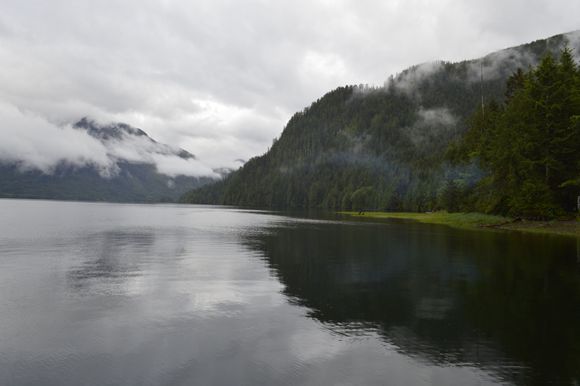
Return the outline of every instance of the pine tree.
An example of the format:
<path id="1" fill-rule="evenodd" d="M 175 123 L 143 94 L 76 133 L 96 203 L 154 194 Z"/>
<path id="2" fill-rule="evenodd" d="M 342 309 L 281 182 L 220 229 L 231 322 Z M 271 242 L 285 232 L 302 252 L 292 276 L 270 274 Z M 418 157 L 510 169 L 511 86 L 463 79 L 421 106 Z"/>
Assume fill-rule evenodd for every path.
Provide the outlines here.
<path id="1" fill-rule="evenodd" d="M 525 73 L 519 69 L 507 82 L 506 100 L 503 107 L 488 110 L 486 117 L 478 108 L 474 114 L 471 128 L 463 138 L 464 153 L 479 160 L 480 165 L 489 172 L 489 176 L 481 180 L 475 194 L 479 195 L 476 206 L 484 206 L 488 211 L 533 217 L 552 217 L 574 209 L 580 178 L 580 102 L 579 71 L 570 51 L 566 47 L 557 62 L 551 55 L 546 55 L 537 67 Z"/>

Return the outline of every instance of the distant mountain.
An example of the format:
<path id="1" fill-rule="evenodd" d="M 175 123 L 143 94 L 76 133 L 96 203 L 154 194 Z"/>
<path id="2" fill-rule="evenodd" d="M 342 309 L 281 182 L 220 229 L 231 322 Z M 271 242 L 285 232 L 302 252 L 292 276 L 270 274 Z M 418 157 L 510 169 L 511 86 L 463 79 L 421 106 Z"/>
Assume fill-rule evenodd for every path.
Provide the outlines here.
<path id="1" fill-rule="evenodd" d="M 73 125 L 74 129 L 83 131 L 103 144 L 107 151 L 109 162 L 106 166 L 89 164 L 80 166 L 62 161 L 49 173 L 36 169 L 25 167 L 19 162 L 0 162 L 0 197 L 9 198 L 33 198 L 125 202 L 174 202 L 187 191 L 214 181 L 214 177 L 194 177 L 177 173 L 165 174 L 159 171 L 157 164 L 159 160 L 174 162 L 195 160 L 195 156 L 185 150 L 160 143 L 151 138 L 142 130 L 122 123 L 102 125 L 85 118 Z"/>
<path id="2" fill-rule="evenodd" d="M 186 202 L 281 208 L 313 207 L 335 209 L 351 209 L 360 201 L 369 209 L 424 211 L 439 208 L 443 191 L 451 183 L 471 187 L 482 175 L 476 164 L 453 166 L 446 161 L 445 153 L 450 143 L 462 136 L 469 126 L 469 119 L 482 102 L 486 105 L 505 100 L 506 80 L 519 68 L 524 70 L 536 65 L 547 52 L 557 55 L 567 45 L 577 57 L 580 53 L 580 30 L 489 54 L 483 58 L 456 63 L 438 62 L 417 65 L 389 78 L 382 87 L 354 86 L 340 87 L 330 92 L 290 119 L 280 137 L 266 154 L 249 160 L 245 165 L 222 180 L 188 193 L 181 199 Z"/>
<path id="3" fill-rule="evenodd" d="M 84 118 L 72 126 L 75 128 L 86 131 L 91 136 L 99 140 L 106 145 L 115 142 L 127 142 L 131 140 L 138 140 L 146 144 L 147 151 L 153 154 L 159 154 L 169 156 L 176 156 L 183 159 L 195 159 L 194 155 L 182 149 L 159 143 L 151 138 L 142 130 L 123 123 L 112 124 L 108 125 L 100 125 L 86 118 Z"/>

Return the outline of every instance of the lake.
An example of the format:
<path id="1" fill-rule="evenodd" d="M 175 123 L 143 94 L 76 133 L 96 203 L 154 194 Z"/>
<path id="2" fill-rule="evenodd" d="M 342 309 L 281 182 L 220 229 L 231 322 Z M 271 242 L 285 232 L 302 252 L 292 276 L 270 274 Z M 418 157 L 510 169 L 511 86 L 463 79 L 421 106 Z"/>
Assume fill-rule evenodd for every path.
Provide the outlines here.
<path id="1" fill-rule="evenodd" d="M 580 382 L 580 243 L 573 238 L 487 231 L 468 231 L 404 221 L 351 221 L 331 215 L 291 215 L 220 207 L 0 200 L 0 385 L 417 385 L 572 384 Z"/>

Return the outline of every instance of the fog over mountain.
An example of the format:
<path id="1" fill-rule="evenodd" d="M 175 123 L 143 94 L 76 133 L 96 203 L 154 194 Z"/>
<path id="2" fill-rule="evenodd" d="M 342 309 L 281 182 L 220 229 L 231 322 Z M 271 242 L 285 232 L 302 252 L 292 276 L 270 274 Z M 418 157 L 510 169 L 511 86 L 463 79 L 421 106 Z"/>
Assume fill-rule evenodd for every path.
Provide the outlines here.
<path id="1" fill-rule="evenodd" d="M 220 177 L 225 171 L 219 169 L 213 170 L 199 162 L 194 155 L 182 149 L 157 142 L 142 130 L 123 123 L 102 124 L 85 117 L 74 124 L 61 127 L 47 125 L 41 120 L 28 117 L 25 121 L 18 112 L 5 109 L 6 117 L 17 119 L 4 121 L 20 130 L 21 137 L 9 137 L 0 144 L 0 152 L 3 156 L 0 163 L 0 197 L 133 202 L 147 202 L 174 201 L 189 189 L 199 187 Z"/>
<path id="2" fill-rule="evenodd" d="M 142 129 L 160 142 L 184 149 L 196 155 L 196 162 L 154 157 L 158 170 L 170 173 L 203 174 L 214 168 L 239 168 L 239 159 L 247 160 L 267 150 L 292 115 L 329 90 L 347 84 L 381 85 L 387 77 L 411 65 L 440 59 L 454 61 L 478 57 L 496 50 L 579 28 L 580 3 L 572 0 L 463 2 L 458 0 L 430 1 L 298 1 L 286 2 L 201 0 L 194 3 L 182 0 L 73 1 L 5 0 L 0 13 L 0 134 L 3 140 L 0 146 L 0 160 L 19 159 L 23 164 L 48 173 L 60 159 L 76 165 L 95 164 L 106 168 L 110 159 L 102 143 L 71 129 L 75 122 L 86 116 L 104 124 L 123 122 Z"/>
<path id="3" fill-rule="evenodd" d="M 50 175 L 62 163 L 72 166 L 82 167 L 89 166 L 94 168 L 105 178 L 117 175 L 119 171 L 118 162 L 124 162 L 153 165 L 159 173 L 172 177 L 179 175 L 198 177 L 219 177 L 214 171 L 197 160 L 194 155 L 184 150 L 156 142 L 143 131 L 124 124 L 100 124 L 85 118 L 72 125 L 55 126 L 36 116 L 22 112 L 8 105 L 0 105 L 0 119 L 2 125 L 18 135 L 5 134 L 0 144 L 0 163 L 16 164 L 20 170 L 38 170 Z"/>

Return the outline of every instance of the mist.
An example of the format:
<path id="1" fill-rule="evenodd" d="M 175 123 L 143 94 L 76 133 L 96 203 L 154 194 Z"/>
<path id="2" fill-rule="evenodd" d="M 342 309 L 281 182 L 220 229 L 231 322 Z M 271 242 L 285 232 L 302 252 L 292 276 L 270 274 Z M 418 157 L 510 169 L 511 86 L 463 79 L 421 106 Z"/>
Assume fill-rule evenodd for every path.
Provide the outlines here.
<path id="1" fill-rule="evenodd" d="M 15 164 L 23 171 L 30 170 L 39 170 L 46 174 L 52 174 L 58 165 L 63 163 L 71 166 L 82 167 L 90 166 L 96 169 L 102 177 L 111 177 L 117 175 L 119 162 L 153 164 L 159 173 L 172 177 L 180 175 L 198 177 L 220 177 L 210 167 L 196 159 L 178 157 L 180 149 L 152 141 L 149 137 L 124 135 L 120 138 L 102 141 L 69 124 L 57 125 L 31 112 L 26 112 L 6 103 L 0 103 L 0 138 L 0 162 Z"/>

